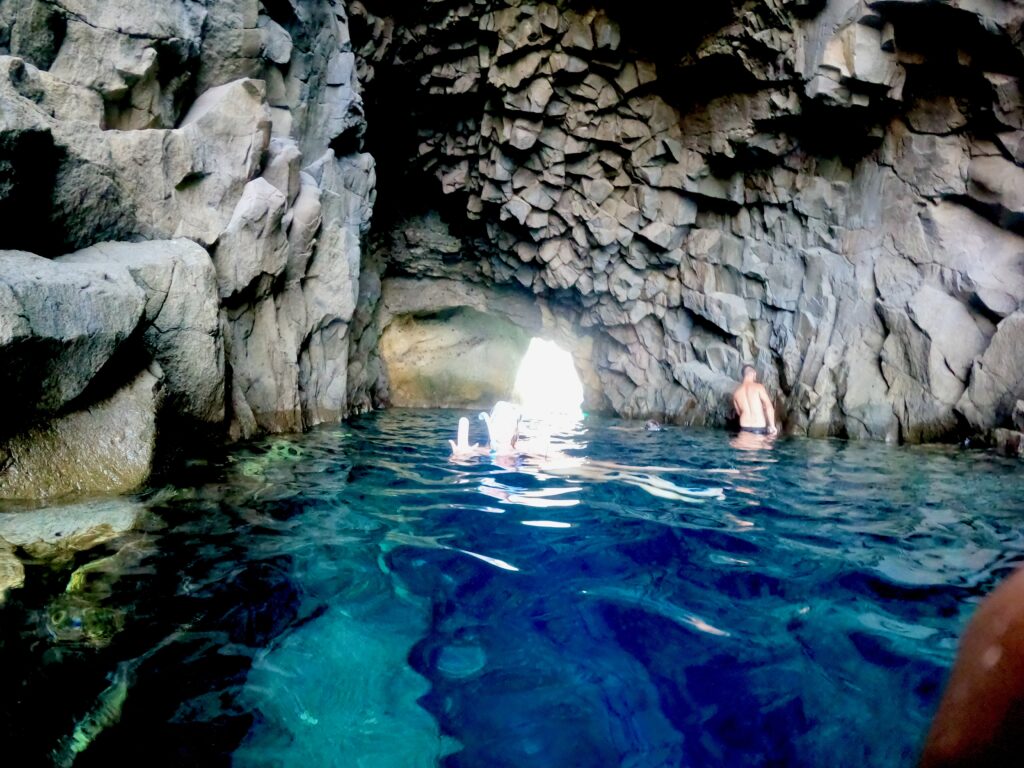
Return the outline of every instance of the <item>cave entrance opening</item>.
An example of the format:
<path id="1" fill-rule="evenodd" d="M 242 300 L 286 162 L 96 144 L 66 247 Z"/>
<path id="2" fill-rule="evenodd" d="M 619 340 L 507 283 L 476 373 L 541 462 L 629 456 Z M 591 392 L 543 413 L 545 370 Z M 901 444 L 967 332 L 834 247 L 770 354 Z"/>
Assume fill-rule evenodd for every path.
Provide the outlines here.
<path id="1" fill-rule="evenodd" d="M 517 372 L 514 388 L 514 398 L 521 406 L 524 417 L 549 421 L 559 420 L 580 420 L 583 414 L 584 389 L 571 353 L 561 348 L 554 342 L 537 337 L 531 340 Z"/>

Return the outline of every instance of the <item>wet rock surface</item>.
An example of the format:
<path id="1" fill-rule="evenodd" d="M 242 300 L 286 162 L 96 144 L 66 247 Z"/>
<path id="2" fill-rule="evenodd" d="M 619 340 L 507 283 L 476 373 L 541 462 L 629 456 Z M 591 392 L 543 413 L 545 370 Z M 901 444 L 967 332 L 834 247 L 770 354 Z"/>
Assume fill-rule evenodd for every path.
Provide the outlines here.
<path id="1" fill-rule="evenodd" d="M 9 545 L 23 548 L 42 558 L 51 557 L 60 552 L 74 552 L 90 549 L 118 537 L 134 527 L 144 512 L 144 507 L 136 502 L 122 499 L 106 499 L 34 510 L 28 513 L 12 512 L 0 512 L 0 539 Z"/>
<path id="2" fill-rule="evenodd" d="M 146 369 L 132 381 L 109 397 L 88 407 L 42 421 L 11 438 L 4 446 L 4 468 L 0 478 L 0 499 L 21 500 L 52 500 L 70 496 L 129 492 L 141 486 L 149 476 L 155 451 L 159 377 Z"/>

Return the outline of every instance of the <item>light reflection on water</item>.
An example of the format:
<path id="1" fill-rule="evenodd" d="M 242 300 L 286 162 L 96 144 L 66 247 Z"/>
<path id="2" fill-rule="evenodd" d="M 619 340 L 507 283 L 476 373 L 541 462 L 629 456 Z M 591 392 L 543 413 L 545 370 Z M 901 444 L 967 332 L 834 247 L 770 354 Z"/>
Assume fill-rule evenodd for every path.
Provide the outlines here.
<path id="1" fill-rule="evenodd" d="M 12 591 L 0 615 L 1 690 L 19 691 L 1 704 L 7 736 L 39 746 L 34 764 L 49 765 L 51 751 L 106 698 L 128 692 L 73 763 L 82 766 L 136 758 L 151 764 L 265 766 L 571 766 L 912 765 L 962 626 L 976 602 L 1022 558 L 1020 464 L 984 454 L 799 440 L 739 441 L 719 433 L 673 429 L 648 434 L 628 423 L 590 423 L 553 437 L 545 456 L 530 459 L 449 461 L 446 444 L 459 414 L 395 411 L 299 437 L 260 441 L 194 465 L 173 482 L 145 494 L 147 526 L 64 563 L 30 559 L 25 589 Z M 65 605 L 68 580 L 76 581 L 75 605 L 94 611 L 92 633 L 54 625 L 54 605 Z M 79 569 L 108 556 L 101 568 Z"/>

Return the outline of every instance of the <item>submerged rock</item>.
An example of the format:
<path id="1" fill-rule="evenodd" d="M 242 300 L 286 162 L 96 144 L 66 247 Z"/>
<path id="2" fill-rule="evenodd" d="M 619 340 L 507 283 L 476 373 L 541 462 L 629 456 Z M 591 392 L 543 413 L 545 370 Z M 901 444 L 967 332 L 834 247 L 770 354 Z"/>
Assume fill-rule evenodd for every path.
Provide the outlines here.
<path id="1" fill-rule="evenodd" d="M 36 557 L 45 558 L 60 553 L 84 551 L 119 537 L 136 525 L 144 511 L 144 506 L 126 499 L 108 499 L 15 512 L 0 512 L 0 542 L 29 551 Z"/>
<path id="2" fill-rule="evenodd" d="M 100 693 L 94 706 L 76 725 L 70 735 L 61 741 L 57 748 L 51 755 L 54 764 L 60 768 L 70 768 L 80 753 L 84 752 L 105 729 L 114 725 L 120 720 L 123 707 L 129 692 L 131 679 L 131 665 L 127 663 L 120 665 L 111 677 L 111 683 Z"/>
<path id="3" fill-rule="evenodd" d="M 10 546 L 0 543 L 0 606 L 4 602 L 7 592 L 11 589 L 18 588 L 24 585 L 25 573 L 23 565 Z"/>
<path id="4" fill-rule="evenodd" d="M 104 606 L 96 601 L 76 595 L 63 595 L 46 607 L 46 628 L 53 640 L 63 644 L 81 644 L 96 648 L 105 648 L 124 627 L 125 618 L 124 611 Z"/>
<path id="5" fill-rule="evenodd" d="M 1007 429 L 997 429 L 992 432 L 994 444 L 998 450 L 1008 456 L 1024 458 L 1024 432 Z"/>

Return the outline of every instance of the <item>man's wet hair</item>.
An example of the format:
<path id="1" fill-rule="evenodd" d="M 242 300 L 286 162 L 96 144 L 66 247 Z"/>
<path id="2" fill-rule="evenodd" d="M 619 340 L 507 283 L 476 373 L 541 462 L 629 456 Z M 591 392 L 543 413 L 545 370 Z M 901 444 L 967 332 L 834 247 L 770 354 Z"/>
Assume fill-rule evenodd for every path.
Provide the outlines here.
<path id="1" fill-rule="evenodd" d="M 750 364 L 744 364 L 741 370 L 741 378 L 745 378 L 748 372 L 753 373 L 756 377 L 757 373 L 756 368 Z"/>

